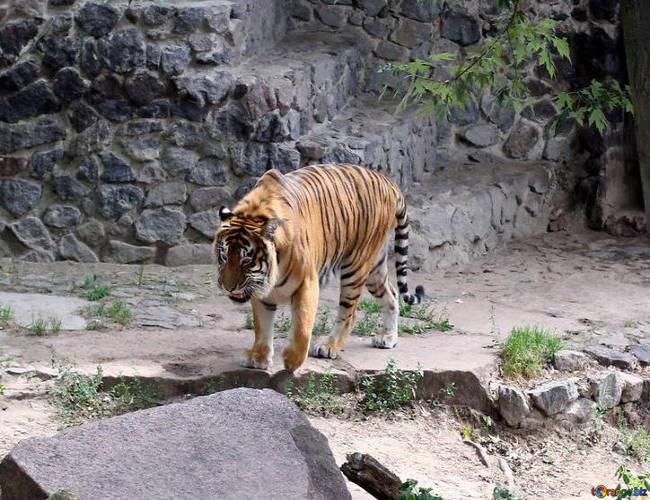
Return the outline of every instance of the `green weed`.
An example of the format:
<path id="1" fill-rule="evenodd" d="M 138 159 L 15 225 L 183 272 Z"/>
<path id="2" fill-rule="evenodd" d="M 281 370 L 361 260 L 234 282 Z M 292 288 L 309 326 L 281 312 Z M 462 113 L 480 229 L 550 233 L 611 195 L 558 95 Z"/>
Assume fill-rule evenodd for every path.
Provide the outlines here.
<path id="1" fill-rule="evenodd" d="M 407 334 L 422 334 L 434 329 L 444 332 L 452 330 L 455 326 L 450 322 L 446 311 L 437 312 L 434 304 L 430 302 L 426 302 L 418 305 L 412 305 L 406 304 L 400 297 L 400 316 L 418 320 L 419 323 L 412 325 L 399 325 L 399 332 Z"/>
<path id="2" fill-rule="evenodd" d="M 55 334 L 59 333 L 61 329 L 62 325 L 62 320 L 56 317 L 51 317 L 48 319 L 49 331 L 50 333 Z"/>
<path id="3" fill-rule="evenodd" d="M 492 500 L 515 500 L 514 495 L 509 491 L 507 487 L 503 486 L 504 485 L 497 484 L 493 491 Z"/>
<path id="4" fill-rule="evenodd" d="M 453 382 L 449 382 L 441 391 L 445 397 L 452 397 L 456 395 L 458 389 L 455 383 Z"/>
<path id="5" fill-rule="evenodd" d="M 433 494 L 431 488 L 423 488 L 418 486 L 418 481 L 409 478 L 407 481 L 401 484 L 399 488 L 400 494 L 397 500 L 443 500 L 442 497 Z"/>
<path id="6" fill-rule="evenodd" d="M 153 407 L 160 400 L 160 396 L 158 392 L 152 385 L 144 383 L 137 379 L 130 381 L 124 379 L 109 391 L 116 401 L 116 411 L 121 413 L 145 409 Z"/>
<path id="7" fill-rule="evenodd" d="M 383 372 L 376 375 L 365 375 L 360 379 L 359 388 L 363 394 L 363 398 L 359 404 L 361 409 L 366 412 L 385 412 L 394 410 L 406 404 L 415 398 L 417 382 L 423 378 L 423 371 L 419 365 L 417 371 L 403 371 L 399 369 L 395 360 L 390 359 Z"/>
<path id="8" fill-rule="evenodd" d="M 380 327 L 380 319 L 378 315 L 370 313 L 365 313 L 363 318 L 357 320 L 353 328 L 352 333 L 359 336 L 371 336 L 376 334 Z"/>
<path id="9" fill-rule="evenodd" d="M 626 485 L 626 489 L 643 488 L 650 491 L 650 473 L 640 474 L 634 473 L 624 466 L 620 466 L 616 473 L 616 477 Z M 621 495 L 616 498 L 622 498 L 623 491 L 621 491 Z"/>
<path id="10" fill-rule="evenodd" d="M 503 374 L 510 377 L 521 376 L 528 378 L 538 375 L 542 367 L 553 359 L 554 354 L 562 348 L 562 343 L 560 339 L 547 330 L 536 327 L 519 327 L 512 330 L 501 346 L 501 355 L 503 362 Z"/>
<path id="11" fill-rule="evenodd" d="M 108 318 L 117 323 L 123 326 L 129 325 L 133 318 L 133 314 L 127 303 L 123 300 L 116 300 L 107 305 L 104 304 L 92 305 L 86 308 L 86 313 L 91 316 Z"/>
<path id="12" fill-rule="evenodd" d="M 86 295 L 86 299 L 90 301 L 97 301 L 102 299 L 108 296 L 110 292 L 109 287 L 105 285 L 100 282 L 97 276 L 93 276 L 86 278 L 82 286 L 83 289 L 87 290 Z"/>
<path id="13" fill-rule="evenodd" d="M 635 320 L 625 320 L 624 323 L 624 327 L 627 328 L 636 328 L 639 326 L 639 322 Z"/>
<path id="14" fill-rule="evenodd" d="M 320 313 L 318 319 L 315 324 L 312 331 L 312 335 L 317 336 L 323 336 L 328 335 L 330 331 L 329 316 L 330 313 L 329 308 L 325 307 Z"/>
<path id="15" fill-rule="evenodd" d="M 282 313 L 274 322 L 274 327 L 277 332 L 282 334 L 286 334 L 290 331 L 292 322 L 291 317 L 286 314 Z"/>
<path id="16" fill-rule="evenodd" d="M 339 411 L 342 407 L 342 401 L 340 396 L 340 392 L 336 386 L 334 375 L 330 373 L 325 373 L 317 377 L 312 371 L 308 377 L 307 385 L 294 391 L 290 386 L 287 391 L 287 396 L 291 398 L 299 408 L 306 411 L 315 412 L 334 413 Z"/>
<path id="17" fill-rule="evenodd" d="M 650 433 L 647 428 L 640 426 L 635 429 L 629 429 L 622 416 L 618 423 L 618 437 L 617 439 L 618 449 L 622 450 L 624 454 L 634 457 L 641 461 L 650 460 Z"/>
<path id="18" fill-rule="evenodd" d="M 13 312 L 10 306 L 0 306 L 0 326 L 5 326 L 11 321 L 13 314 Z"/>
<path id="19" fill-rule="evenodd" d="M 0 383 L 0 395 L 3 395 L 5 391 L 6 387 L 5 385 Z"/>
<path id="20" fill-rule="evenodd" d="M 359 302 L 358 309 L 366 313 L 375 314 L 379 313 L 381 310 L 381 305 L 376 301 L 372 299 L 362 298 Z"/>
<path id="21" fill-rule="evenodd" d="M 45 335 L 47 332 L 47 321 L 42 318 L 35 318 L 37 319 L 32 318 L 32 321 L 28 328 L 28 329 L 32 335 L 41 336 Z"/>
<path id="22" fill-rule="evenodd" d="M 96 373 L 91 377 L 86 376 L 74 371 L 68 366 L 60 365 L 58 375 L 55 384 L 55 395 L 58 401 L 59 409 L 63 416 L 69 419 L 76 419 L 80 417 L 96 417 L 101 416 L 104 412 L 104 395 L 100 392 L 100 388 L 103 382 L 103 375 L 101 367 L 97 367 Z"/>
<path id="23" fill-rule="evenodd" d="M 138 287 L 142 287 L 144 282 L 144 264 L 140 264 L 138 267 L 137 276 L 137 285 Z"/>
<path id="24" fill-rule="evenodd" d="M 249 311 L 246 316 L 244 329 L 254 330 L 254 322 L 253 313 Z"/>

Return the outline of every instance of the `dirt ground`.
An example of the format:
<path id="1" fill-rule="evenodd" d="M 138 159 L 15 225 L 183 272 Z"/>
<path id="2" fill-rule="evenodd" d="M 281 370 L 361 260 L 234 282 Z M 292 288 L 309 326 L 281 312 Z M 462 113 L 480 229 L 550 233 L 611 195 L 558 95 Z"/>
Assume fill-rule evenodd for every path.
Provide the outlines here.
<path id="1" fill-rule="evenodd" d="M 53 434 L 62 424 L 53 401 L 54 382 L 47 379 L 57 372 L 31 368 L 36 364 L 47 366 L 57 347 L 70 346 L 70 351 L 94 351 L 96 338 L 108 346 L 91 361 L 104 365 L 121 362 L 120 369 L 148 370 L 163 365 L 181 371 L 191 369 L 200 357 L 210 362 L 225 349 L 221 337 L 212 337 L 215 331 L 229 332 L 232 345 L 237 346 L 252 334 L 244 328 L 247 307 L 230 305 L 218 291 L 209 268 L 166 269 L 155 265 L 140 269 L 125 266 L 62 264 L 37 265 L 4 261 L 0 292 L 29 292 L 79 296 L 78 287 L 88 275 L 97 274 L 111 286 L 113 297 L 123 297 L 135 310 L 135 327 L 111 329 L 105 332 L 63 331 L 55 336 L 32 338 L 19 328 L 0 330 L 0 383 L 5 385 L 4 395 L 0 395 L 0 458 L 24 438 Z M 553 233 L 537 239 L 512 243 L 507 247 L 464 266 L 441 270 L 432 275 L 412 274 L 411 283 L 422 283 L 438 309 L 448 315 L 455 328 L 451 334 L 481 339 L 488 351 L 515 326 L 537 325 L 554 330 L 570 345 L 597 343 L 618 347 L 650 337 L 650 242 L 646 239 L 613 239 L 602 233 L 582 232 L 578 233 Z M 640 472 L 650 470 L 650 464 L 636 462 L 612 451 L 616 429 L 605 426 L 596 445 L 585 437 L 588 430 L 551 430 L 520 434 L 497 427 L 488 448 L 490 467 L 483 466 L 474 449 L 463 443 L 460 432 L 465 422 L 449 410 L 434 409 L 424 405 L 395 418 L 374 417 L 366 418 L 312 417 L 313 424 L 327 436 L 339 463 L 351 451 L 369 452 L 404 478 L 412 478 L 447 499 L 490 498 L 495 484 L 507 482 L 497 460 L 502 456 L 513 470 L 517 498 L 593 498 L 590 489 L 598 484 L 615 485 L 615 471 L 623 462 Z M 168 353 L 163 340 L 173 334 L 206 346 Z M 157 348 L 148 358 L 143 353 L 150 350 L 149 339 L 159 334 Z M 354 498 L 370 498 L 356 487 L 351 487 Z M 336 299 L 331 289 L 324 294 L 326 305 Z"/>

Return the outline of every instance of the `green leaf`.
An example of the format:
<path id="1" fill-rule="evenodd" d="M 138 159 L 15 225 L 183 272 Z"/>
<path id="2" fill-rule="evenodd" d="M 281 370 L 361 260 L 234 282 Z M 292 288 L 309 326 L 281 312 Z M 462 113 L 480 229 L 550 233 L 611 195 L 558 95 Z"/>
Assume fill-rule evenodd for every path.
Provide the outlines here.
<path id="1" fill-rule="evenodd" d="M 595 125 L 597 129 L 601 134 L 607 129 L 608 123 L 607 119 L 601 109 L 592 109 L 589 115 L 588 124 L 591 126 Z"/>
<path id="2" fill-rule="evenodd" d="M 570 60 L 570 49 L 568 41 L 566 39 L 554 36 L 551 39 L 552 44 L 559 55 L 564 58 Z"/>
<path id="3" fill-rule="evenodd" d="M 456 59 L 456 55 L 454 53 L 444 52 L 442 53 L 434 54 L 429 57 L 433 61 L 449 61 L 454 60 Z"/>
<path id="4" fill-rule="evenodd" d="M 565 92 L 559 92 L 556 97 L 556 104 L 559 110 L 569 109 L 569 110 L 573 109 L 573 100 L 569 94 Z"/>

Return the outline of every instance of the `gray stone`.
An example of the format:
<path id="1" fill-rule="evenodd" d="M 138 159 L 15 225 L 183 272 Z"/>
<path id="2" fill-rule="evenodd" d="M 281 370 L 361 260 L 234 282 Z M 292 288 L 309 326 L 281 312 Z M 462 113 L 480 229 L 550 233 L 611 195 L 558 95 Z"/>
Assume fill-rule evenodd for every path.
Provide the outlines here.
<path id="1" fill-rule="evenodd" d="M 21 19 L 6 22 L 0 29 L 0 62 L 8 61 L 12 63 L 21 52 L 25 45 L 31 41 L 38 33 L 38 26 L 42 23 L 42 19 L 31 18 L 33 19 Z"/>
<path id="2" fill-rule="evenodd" d="M 641 398 L 643 393 L 644 383 L 643 379 L 637 375 L 622 372 L 618 374 L 622 380 L 623 384 L 623 389 L 621 395 L 621 403 L 634 402 L 639 401 Z"/>
<path id="3" fill-rule="evenodd" d="M 77 225 L 81 218 L 81 213 L 77 207 L 67 205 L 54 204 L 56 205 L 50 205 L 41 218 L 45 224 L 51 227 L 60 228 L 58 229 L 72 227 Z"/>
<path id="4" fill-rule="evenodd" d="M 369 16 L 377 16 L 388 4 L 387 0 L 358 0 L 359 7 L 363 9 L 365 13 Z"/>
<path id="5" fill-rule="evenodd" d="M 530 412 L 530 409 L 527 397 L 519 390 L 509 386 L 501 385 L 498 390 L 498 404 L 499 412 L 506 421 L 509 426 L 514 427 L 519 427 Z"/>
<path id="6" fill-rule="evenodd" d="M 0 123 L 0 154 L 6 154 L 25 149 L 65 139 L 66 135 L 66 130 L 65 126 L 59 119 L 50 117 L 41 117 L 35 121 L 10 124 Z"/>
<path id="7" fill-rule="evenodd" d="M 480 28 L 478 19 L 465 11 L 455 10 L 448 10 L 442 14 L 441 33 L 442 37 L 457 43 L 462 46 L 470 45 L 479 41 L 481 37 Z"/>
<path id="8" fill-rule="evenodd" d="M 405 61 L 408 57 L 408 49 L 392 42 L 381 40 L 375 49 L 375 53 L 378 57 L 392 61 Z"/>
<path id="9" fill-rule="evenodd" d="M 394 19 L 392 17 L 382 18 L 368 17 L 364 20 L 363 25 L 364 29 L 370 34 L 376 37 L 386 39 L 391 32 L 394 27 L 395 23 Z"/>
<path id="10" fill-rule="evenodd" d="M 58 148 L 39 152 L 35 152 L 32 156 L 31 160 L 32 170 L 32 176 L 38 179 L 42 179 L 47 174 L 51 173 L 56 163 L 63 158 L 64 152 L 63 148 Z"/>
<path id="11" fill-rule="evenodd" d="M 189 219 L 189 225 L 203 235 L 209 239 L 213 239 L 214 235 L 220 224 L 219 211 L 217 208 L 196 213 L 191 215 Z"/>
<path id="12" fill-rule="evenodd" d="M 187 8 L 181 8 L 177 9 L 173 31 L 175 33 L 185 35 L 197 31 L 200 27 L 203 20 L 205 11 L 200 7 L 189 7 Z"/>
<path id="13" fill-rule="evenodd" d="M 52 182 L 54 191 L 62 201 L 78 201 L 91 193 L 90 189 L 82 183 L 75 179 L 71 175 L 63 174 L 61 175 L 55 175 Z"/>
<path id="14" fill-rule="evenodd" d="M 471 127 L 470 127 L 463 132 L 461 136 L 467 143 L 477 147 L 487 147 L 496 144 L 500 139 L 498 127 L 491 125 L 476 125 Z"/>
<path id="15" fill-rule="evenodd" d="M 177 121 L 167 129 L 163 137 L 176 146 L 183 147 L 200 146 L 204 140 L 204 135 L 201 129 L 201 126 L 193 123 L 182 121 Z"/>
<path id="16" fill-rule="evenodd" d="M 579 395 L 575 379 L 569 379 L 567 380 L 560 380 L 546 383 L 530 391 L 530 394 L 536 407 L 540 409 L 545 415 L 550 416 L 561 412 L 572 402 L 578 399 Z"/>
<path id="17" fill-rule="evenodd" d="M 28 212 L 38 204 L 41 198 L 42 190 L 41 185 L 36 183 L 19 179 L 8 179 L 0 182 L 0 205 L 13 215 L 20 216 Z"/>
<path id="18" fill-rule="evenodd" d="M 142 34 L 137 28 L 130 28 L 113 32 L 104 45 L 104 61 L 107 67 L 113 71 L 119 73 L 126 73 L 145 65 L 145 42 Z"/>
<path id="19" fill-rule="evenodd" d="M 145 70 L 140 70 L 127 78 L 125 82 L 125 89 L 130 99 L 136 104 L 142 106 L 148 105 L 152 101 L 158 98 L 163 97 L 166 91 L 166 86 L 157 75 L 152 72 Z"/>
<path id="20" fill-rule="evenodd" d="M 87 244 L 93 247 L 97 247 L 104 243 L 106 233 L 103 224 L 95 219 L 90 219 L 85 223 L 76 228 L 76 234 Z"/>
<path id="21" fill-rule="evenodd" d="M 8 499 L 31 497 L 34 491 L 42 491 L 45 497 L 55 492 L 59 485 L 64 485 L 75 498 L 179 498 L 240 498 L 345 500 L 351 497 L 324 436 L 312 427 L 308 420 L 289 399 L 271 390 L 235 389 L 181 403 L 167 405 L 73 428 L 53 437 L 23 441 L 5 459 L 0 467 L 0 485 Z M 179 464 L 191 464 L 183 472 L 179 472 Z M 93 456 L 92 468 L 88 464 L 89 455 Z"/>
<path id="22" fill-rule="evenodd" d="M 85 74 L 91 77 L 95 77 L 100 74 L 103 66 L 102 59 L 100 56 L 96 41 L 92 39 L 86 39 L 83 43 L 81 52 L 80 65 Z"/>
<path id="23" fill-rule="evenodd" d="M 178 75 L 182 73 L 189 64 L 191 60 L 191 50 L 188 44 L 181 42 L 171 42 L 160 47 L 160 69 L 165 73 L 169 75 Z"/>
<path id="24" fill-rule="evenodd" d="M 81 132 L 97 122 L 99 118 L 98 113 L 92 108 L 83 102 L 81 101 L 75 101 L 68 107 L 68 115 L 72 126 L 76 132 Z"/>
<path id="25" fill-rule="evenodd" d="M 99 160 L 94 156 L 90 156 L 82 161 L 77 172 L 77 178 L 83 181 L 89 182 L 92 184 L 96 184 L 99 179 L 99 173 L 100 169 Z"/>
<path id="26" fill-rule="evenodd" d="M 481 100 L 481 108 L 489 120 L 493 123 L 497 125 L 502 132 L 508 132 L 514 123 L 515 113 L 511 107 L 500 105 L 495 99 L 488 95 L 484 95 Z"/>
<path id="27" fill-rule="evenodd" d="M 164 123 L 159 120 L 153 120 L 142 119 L 138 120 L 132 120 L 118 128 L 115 134 L 121 136 L 136 137 L 148 134 L 163 131 L 165 126 Z"/>
<path id="28" fill-rule="evenodd" d="M 217 4 L 210 7 L 205 14 L 205 18 L 209 28 L 213 31 L 220 34 L 226 34 L 229 30 L 230 26 L 231 14 L 236 4 L 229 4 L 221 5 Z"/>
<path id="29" fill-rule="evenodd" d="M 141 188 L 133 185 L 114 185 L 106 184 L 100 186 L 97 192 L 98 209 L 103 216 L 107 218 L 116 219 L 128 211 L 138 206 L 144 198 L 144 194 Z"/>
<path id="30" fill-rule="evenodd" d="M 171 246 L 178 244 L 182 238 L 186 224 L 186 218 L 184 213 L 177 209 L 164 207 L 156 209 L 148 209 L 144 210 L 135 222 L 135 234 L 137 239 L 146 243 L 162 243 L 166 245 Z"/>
<path id="31" fill-rule="evenodd" d="M 303 157 L 310 160 L 321 160 L 327 153 L 329 144 L 309 139 L 302 139 L 296 143 L 296 147 Z"/>
<path id="32" fill-rule="evenodd" d="M 82 77 L 76 69 L 71 67 L 66 67 L 58 71 L 54 77 L 53 84 L 53 90 L 56 95 L 65 102 L 69 102 L 81 98 L 90 86 L 89 82 L 83 79 Z"/>
<path id="33" fill-rule="evenodd" d="M 79 262 L 90 263 L 98 262 L 99 260 L 96 254 L 85 244 L 77 239 L 75 235 L 71 234 L 67 234 L 59 241 L 59 253 L 63 259 Z"/>
<path id="34" fill-rule="evenodd" d="M 190 170 L 186 177 L 187 181 L 198 185 L 205 186 L 225 185 L 227 180 L 226 172 L 224 167 L 220 161 L 214 158 L 205 158 L 200 160 L 196 166 Z"/>
<path id="35" fill-rule="evenodd" d="M 101 180 L 105 182 L 120 183 L 127 183 L 136 181 L 136 177 L 132 168 L 122 159 L 113 153 L 109 151 L 99 154 L 103 164 L 103 171 L 101 175 Z"/>
<path id="36" fill-rule="evenodd" d="M 68 146 L 68 153 L 72 156 L 85 156 L 103 150 L 110 142 L 112 138 L 112 130 L 109 124 L 104 120 L 100 120 L 72 138 Z"/>
<path id="37" fill-rule="evenodd" d="M 108 250 L 103 260 L 107 262 L 111 262 L 124 264 L 149 263 L 153 261 L 156 255 L 156 248 L 148 246 L 138 246 L 129 244 L 116 240 L 110 240 L 108 244 Z"/>
<path id="38" fill-rule="evenodd" d="M 31 249 L 20 255 L 20 259 L 27 262 L 43 263 L 54 262 L 54 254 L 52 251 L 39 249 Z"/>
<path id="39" fill-rule="evenodd" d="M 17 63 L 5 70 L 0 72 L 0 94 L 18 91 L 36 80 L 39 74 L 39 66 L 34 60 L 26 60 Z"/>
<path id="40" fill-rule="evenodd" d="M 234 83 L 234 78 L 231 73 L 223 71 L 212 71 L 209 76 L 195 77 L 179 77 L 173 78 L 174 83 L 180 95 L 188 97 L 201 108 L 208 104 L 218 104 L 225 99 Z"/>
<path id="41" fill-rule="evenodd" d="M 82 30 L 95 37 L 99 38 L 109 33 L 118 23 L 120 15 L 119 11 L 108 3 L 103 3 L 87 2 L 79 11 L 75 19 Z"/>
<path id="42" fill-rule="evenodd" d="M 170 147 L 163 151 L 161 160 L 163 168 L 172 176 L 184 175 L 193 170 L 198 163 L 200 157 L 198 153 L 189 149 Z"/>
<path id="43" fill-rule="evenodd" d="M 645 344 L 633 345 L 629 346 L 628 351 L 634 355 L 638 360 L 642 366 L 646 366 L 650 364 L 650 343 L 643 343 Z"/>
<path id="44" fill-rule="evenodd" d="M 53 33 L 38 40 L 37 47 L 42 54 L 42 61 L 44 65 L 55 71 L 65 67 L 74 65 L 81 48 L 81 42 L 79 38 L 75 37 L 62 37 Z"/>
<path id="45" fill-rule="evenodd" d="M 325 24 L 334 28 L 342 28 L 347 23 L 348 11 L 337 6 L 321 5 L 315 8 L 316 16 Z"/>
<path id="46" fill-rule="evenodd" d="M 138 182 L 149 184 L 166 180 L 168 176 L 165 170 L 161 167 L 157 161 L 148 161 L 139 169 L 137 177 L 138 177 Z"/>
<path id="47" fill-rule="evenodd" d="M 171 7 L 163 5 L 158 5 L 154 4 L 146 7 L 143 12 L 143 21 L 146 26 L 153 27 L 162 25 L 173 16 L 175 10 Z"/>
<path id="48" fill-rule="evenodd" d="M 135 160 L 142 161 L 149 161 L 158 159 L 160 155 L 161 143 L 159 139 L 155 138 L 141 138 L 132 140 L 120 141 L 120 145 L 129 157 Z"/>
<path id="49" fill-rule="evenodd" d="M 0 156 L 0 177 L 10 177 L 15 175 L 26 170 L 29 163 L 29 161 L 27 158 L 20 156 Z"/>
<path id="50" fill-rule="evenodd" d="M 193 210 L 198 212 L 207 210 L 214 207 L 227 206 L 232 201 L 230 193 L 228 189 L 224 187 L 208 187 L 204 188 L 200 188 L 193 191 L 190 196 L 190 204 Z"/>
<path id="51" fill-rule="evenodd" d="M 513 130 L 504 144 L 503 149 L 507 156 L 514 159 L 528 159 L 530 154 L 536 147 L 540 137 L 540 132 L 534 125 L 523 122 L 520 121 Z"/>
<path id="52" fill-rule="evenodd" d="M 602 346 L 588 346 L 583 350 L 602 365 L 607 366 L 615 366 L 622 369 L 634 369 L 636 365 L 636 359 L 629 354 L 621 352 Z"/>
<path id="53" fill-rule="evenodd" d="M 560 162 L 566 162 L 571 158 L 573 151 L 569 138 L 562 136 L 556 136 L 550 138 L 547 142 L 543 154 L 543 158 L 551 161 Z"/>
<path id="54" fill-rule="evenodd" d="M 410 48 L 414 48 L 424 41 L 428 41 L 431 37 L 433 32 L 432 24 L 418 21 L 406 18 L 400 18 L 395 29 L 392 34 L 390 39 L 395 42 L 403 46 Z"/>
<path id="55" fill-rule="evenodd" d="M 588 363 L 588 358 L 584 353 L 573 350 L 561 350 L 555 353 L 553 362 L 556 369 L 562 371 L 577 371 L 584 370 Z"/>
<path id="56" fill-rule="evenodd" d="M 57 112 L 60 108 L 59 102 L 45 80 L 38 80 L 15 93 L 4 99 L 0 100 L 0 120 L 11 123 L 16 123 L 22 120 L 43 115 Z"/>
<path id="57" fill-rule="evenodd" d="M 441 5 L 437 2 L 433 2 L 418 0 L 404 0 L 400 6 L 400 13 L 409 18 L 424 22 L 431 22 L 439 17 Z"/>
<path id="58" fill-rule="evenodd" d="M 591 383 L 594 400 L 595 400 L 599 408 L 609 409 L 618 405 L 621 399 L 624 385 L 623 380 L 619 373 L 615 372 L 611 372 L 607 375 L 591 379 Z"/>
<path id="59" fill-rule="evenodd" d="M 589 421 L 592 417 L 594 410 L 597 406 L 595 402 L 586 398 L 579 398 L 567 407 L 562 414 L 558 415 L 559 418 L 567 420 L 571 422 L 580 424 Z"/>
<path id="60" fill-rule="evenodd" d="M 479 112 L 477 107 L 473 100 L 470 100 L 464 108 L 457 106 L 452 107 L 449 112 L 449 122 L 460 126 L 468 125 L 477 122 L 479 118 Z"/>
<path id="61" fill-rule="evenodd" d="M 37 217 L 29 216 L 13 223 L 8 226 L 18 240 L 30 249 L 39 250 L 50 250 L 54 247 L 54 243 L 47 229 Z"/>
<path id="62" fill-rule="evenodd" d="M 185 265 L 208 265 L 213 263 L 213 252 L 211 244 L 190 244 L 186 245 L 181 245 L 170 248 L 165 257 L 165 265 L 168 266 L 173 267 Z"/>
<path id="63" fill-rule="evenodd" d="M 186 184 L 182 181 L 170 181 L 155 185 L 148 191 L 144 206 L 147 207 L 160 207 L 166 205 L 181 205 L 187 200 L 187 191 Z"/>

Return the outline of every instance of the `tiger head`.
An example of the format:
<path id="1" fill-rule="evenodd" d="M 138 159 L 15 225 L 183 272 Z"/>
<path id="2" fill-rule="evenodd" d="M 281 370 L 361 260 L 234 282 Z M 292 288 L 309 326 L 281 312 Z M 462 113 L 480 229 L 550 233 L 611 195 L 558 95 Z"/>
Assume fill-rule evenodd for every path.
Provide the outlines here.
<path id="1" fill-rule="evenodd" d="M 227 207 L 221 207 L 219 212 L 221 224 L 215 235 L 213 252 L 218 271 L 218 285 L 229 294 L 229 298 L 236 302 L 244 303 L 254 297 L 262 298 L 270 292 L 276 282 L 278 269 L 276 248 L 274 242 L 273 235 L 279 224 L 278 219 L 269 219 L 262 217 L 248 217 L 232 212 Z"/>

